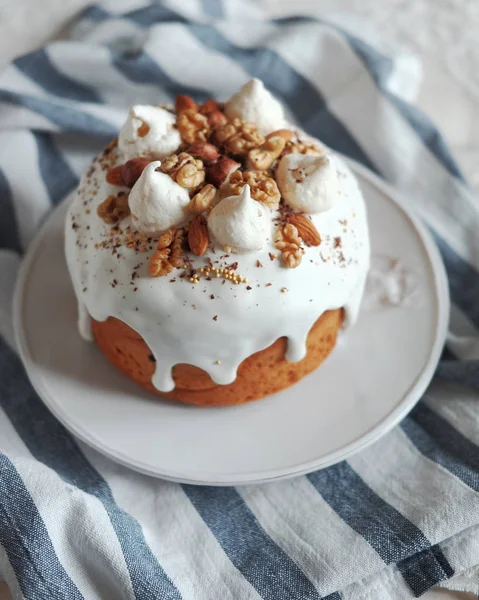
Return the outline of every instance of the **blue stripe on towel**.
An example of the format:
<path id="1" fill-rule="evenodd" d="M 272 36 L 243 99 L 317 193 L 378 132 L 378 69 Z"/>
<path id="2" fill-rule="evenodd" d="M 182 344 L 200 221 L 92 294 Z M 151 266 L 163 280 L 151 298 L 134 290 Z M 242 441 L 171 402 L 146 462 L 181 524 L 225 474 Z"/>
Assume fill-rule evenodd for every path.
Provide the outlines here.
<path id="1" fill-rule="evenodd" d="M 430 230 L 439 249 L 447 272 L 449 287 L 452 301 L 456 305 L 466 314 L 477 327 L 479 327 L 479 303 L 477 300 L 479 297 L 479 273 L 472 265 L 464 260 L 438 235 L 433 231 Z"/>
<path id="2" fill-rule="evenodd" d="M 141 51 L 132 56 L 125 56 L 118 52 L 112 50 L 112 64 L 126 78 L 137 83 L 141 83 L 154 84 L 159 86 L 173 97 L 178 94 L 182 94 L 191 95 L 198 102 L 204 102 L 209 96 L 203 90 L 181 84 L 170 78 L 160 66 L 146 52 Z"/>
<path id="3" fill-rule="evenodd" d="M 43 48 L 15 60 L 14 63 L 19 70 L 26 76 L 34 81 L 46 92 L 64 98 L 81 102 L 98 103 L 102 102 L 101 97 L 90 87 L 81 83 L 62 73 L 54 66 L 47 53 Z"/>
<path id="4" fill-rule="evenodd" d="M 450 383 L 454 383 L 473 388 L 479 389 L 479 361 L 475 360 L 458 360 L 453 357 L 446 360 L 441 360 L 435 374 L 435 378 Z"/>
<path id="5" fill-rule="evenodd" d="M 204 12 L 207 16 L 212 17 L 216 19 L 222 19 L 224 16 L 223 8 L 222 4 L 222 0 L 202 0 L 202 4 Z"/>
<path id="6" fill-rule="evenodd" d="M 311 582 L 291 559 L 266 533 L 236 490 L 232 488 L 203 487 L 184 485 L 183 489 L 234 565 L 255 588 L 262 597 L 274 599 L 278 598 L 319 599 L 319 594 Z"/>
<path id="7" fill-rule="evenodd" d="M 33 133 L 38 151 L 38 163 L 41 175 L 49 194 L 52 203 L 56 205 L 65 198 L 67 194 L 75 188 L 78 182 L 78 178 L 73 172 L 62 154 L 55 145 L 52 135 L 45 133 Z"/>
<path id="8" fill-rule="evenodd" d="M 0 370 L 2 377 L 0 384 L 0 403 L 15 428 L 34 457 L 56 471 L 64 481 L 98 498 L 102 503 L 109 517 L 122 548 L 136 600 L 151 600 L 157 598 L 168 600 L 181 600 L 180 593 L 172 583 L 155 557 L 145 540 L 141 526 L 134 518 L 117 506 L 107 483 L 86 459 L 74 440 L 60 423 L 53 417 L 40 400 L 29 383 L 20 360 L 0 336 Z M 32 537 L 36 533 L 31 531 Z"/>
<path id="9" fill-rule="evenodd" d="M 28 600 L 82 600 L 83 596 L 73 582 L 59 561 L 45 525 L 36 507 L 30 494 L 14 466 L 6 455 L 0 452 L 0 542 L 4 547 L 17 579 L 24 597 Z"/>
<path id="10" fill-rule="evenodd" d="M 343 125 L 328 109 L 323 97 L 305 78 L 294 70 L 275 52 L 266 48 L 245 49 L 235 45 L 222 36 L 211 25 L 189 21 L 169 8 L 157 3 L 137 10 L 125 13 L 122 17 L 147 28 L 156 22 L 177 22 L 186 24 L 190 30 L 205 46 L 228 56 L 255 77 L 261 78 L 271 91 L 283 99 L 297 116 L 300 123 L 308 132 L 319 137 L 327 144 L 360 162 L 377 173 L 377 169 L 364 151 Z"/>
<path id="11" fill-rule="evenodd" d="M 80 19 L 85 19 L 90 21 L 99 23 L 114 17 L 105 9 L 101 6 L 97 4 L 93 4 L 80 13 Z"/>
<path id="12" fill-rule="evenodd" d="M 403 577 L 413 591 L 416 597 L 419 597 L 433 586 L 453 576 L 455 572 L 445 557 L 442 551 L 438 545 L 435 545 L 430 548 L 424 550 L 397 563 L 397 565 Z"/>
<path id="13" fill-rule="evenodd" d="M 19 253 L 22 251 L 16 217 L 14 207 L 14 203 L 11 189 L 4 172 L 0 168 L 0 248 L 13 250 Z"/>
<path id="14" fill-rule="evenodd" d="M 445 578 L 443 565 L 448 561 L 443 555 L 439 563 L 435 552 L 430 551 L 431 544 L 421 530 L 369 488 L 346 461 L 308 475 L 308 479 L 325 500 L 350 527 L 363 537 L 374 549 L 386 564 L 397 563 L 399 568 L 406 567 L 401 571 L 405 580 L 414 592 L 415 581 L 428 582 L 429 588 Z M 414 555 L 421 553 L 419 558 L 415 562 Z"/>
<path id="15" fill-rule="evenodd" d="M 479 447 L 461 433 L 422 402 L 417 405 L 406 419 L 402 420 L 401 427 L 411 441 L 420 452 L 446 469 L 472 489 L 479 492 Z"/>
<path id="16" fill-rule="evenodd" d="M 297 24 L 319 22 L 339 33 L 348 43 L 351 48 L 361 60 L 379 89 L 408 123 L 422 141 L 449 172 L 459 179 L 464 180 L 462 173 L 439 132 L 426 115 L 388 90 L 388 80 L 394 69 L 394 64 L 392 59 L 384 55 L 366 42 L 343 28 L 331 22 L 310 17 L 290 17 L 288 18 L 274 20 L 278 24 Z"/>
<path id="17" fill-rule="evenodd" d="M 116 128 L 102 120 L 90 114 L 75 108 L 65 106 L 56 102 L 6 90 L 0 89 L 0 99 L 11 104 L 21 106 L 41 115 L 60 128 L 65 132 L 73 132 L 110 139 L 117 133 Z"/>

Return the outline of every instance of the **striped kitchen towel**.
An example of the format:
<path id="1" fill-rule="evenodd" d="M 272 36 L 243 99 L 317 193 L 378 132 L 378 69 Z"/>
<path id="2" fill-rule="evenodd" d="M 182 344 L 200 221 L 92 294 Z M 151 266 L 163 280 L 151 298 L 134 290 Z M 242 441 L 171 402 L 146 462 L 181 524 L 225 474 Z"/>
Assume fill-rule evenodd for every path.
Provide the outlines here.
<path id="1" fill-rule="evenodd" d="M 52 600 L 122 600 L 292 600 L 296 599 L 399 600 L 417 596 L 449 579 L 473 590 L 479 559 L 479 333 L 479 213 L 477 204 L 436 128 L 401 96 L 401 81 L 411 87 L 414 63 L 395 54 L 381 52 L 340 23 L 295 16 L 268 21 L 253 3 L 214 0 L 155 3 L 132 0 L 113 0 L 89 7 L 73 26 L 68 40 L 56 42 L 16 60 L 0 77 L 0 574 L 8 583 L 15 599 Z M 259 486 L 212 488 L 169 483 L 135 473 L 104 458 L 75 440 L 48 412 L 30 385 L 14 348 L 9 305 L 19 260 L 47 212 L 73 189 L 92 156 L 118 131 L 130 104 L 169 102 L 177 92 L 190 94 L 200 101 L 210 96 L 228 97 L 252 76 L 261 78 L 306 130 L 371 169 L 403 191 L 405 200 L 432 230 L 447 269 L 453 304 L 449 345 L 431 388 L 410 415 L 386 437 L 346 462 L 291 480 Z"/>

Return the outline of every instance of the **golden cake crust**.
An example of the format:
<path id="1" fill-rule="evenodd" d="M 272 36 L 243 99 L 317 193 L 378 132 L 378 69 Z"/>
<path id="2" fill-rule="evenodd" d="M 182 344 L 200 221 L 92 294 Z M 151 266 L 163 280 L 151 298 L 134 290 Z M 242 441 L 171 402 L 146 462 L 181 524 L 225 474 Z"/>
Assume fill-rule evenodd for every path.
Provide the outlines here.
<path id="1" fill-rule="evenodd" d="M 284 359 L 288 340 L 283 336 L 268 347 L 251 355 L 240 364 L 235 382 L 227 385 L 217 385 L 205 371 L 194 366 L 185 364 L 178 364 L 173 369 L 173 378 L 176 386 L 170 393 L 159 392 L 153 385 L 151 380 L 155 369 L 155 361 L 150 349 L 141 336 L 122 321 L 111 317 L 102 322 L 92 320 L 92 330 L 95 341 L 100 350 L 116 368 L 146 389 L 166 398 L 200 406 L 224 406 L 240 404 L 261 398 L 282 390 L 292 385 L 317 368 L 329 354 L 334 347 L 343 317 L 342 308 L 325 312 L 315 323 L 308 334 L 306 356 L 300 361 L 293 363 Z"/>

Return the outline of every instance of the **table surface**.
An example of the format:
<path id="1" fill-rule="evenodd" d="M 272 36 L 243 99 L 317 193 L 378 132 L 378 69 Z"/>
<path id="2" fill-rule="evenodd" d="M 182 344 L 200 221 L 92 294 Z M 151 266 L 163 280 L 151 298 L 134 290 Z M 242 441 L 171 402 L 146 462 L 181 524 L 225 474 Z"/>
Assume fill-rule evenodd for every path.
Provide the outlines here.
<path id="1" fill-rule="evenodd" d="M 479 120 L 474 118 L 479 106 L 479 44 L 477 40 L 477 31 L 479 27 L 479 3 L 468 0 L 443 0 L 439 3 L 432 0 L 323 0 L 319 8 L 315 0 L 295 0 L 295 11 L 314 9 L 325 14 L 345 14 L 367 20 L 374 30 L 381 31 L 385 38 L 413 52 L 420 57 L 423 67 L 423 77 L 416 103 L 436 122 L 456 156 L 472 188 L 479 193 Z M 0 0 L 0 68 L 15 57 L 37 47 L 49 39 L 58 35 L 79 10 L 92 2 L 89 0 Z M 423 596 L 424 600 L 475 600 L 477 596 L 444 590 L 434 590 Z M 291 7 L 291 0 L 258 0 L 276 16 L 287 14 Z M 0 600 L 8 600 L 10 596 L 5 585 L 0 581 Z"/>

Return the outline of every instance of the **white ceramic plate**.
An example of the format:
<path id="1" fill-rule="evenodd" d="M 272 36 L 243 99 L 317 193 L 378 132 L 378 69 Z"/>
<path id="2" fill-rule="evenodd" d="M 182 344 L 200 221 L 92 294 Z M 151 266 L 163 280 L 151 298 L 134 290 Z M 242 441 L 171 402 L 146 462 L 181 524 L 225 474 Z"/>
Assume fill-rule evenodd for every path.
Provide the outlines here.
<path id="1" fill-rule="evenodd" d="M 449 305 L 446 277 L 438 252 L 424 228 L 402 209 L 393 191 L 364 169 L 352 164 L 367 202 L 373 256 L 384 261 L 384 257 L 397 258 L 413 275 L 416 297 L 402 305 L 362 310 L 358 322 L 342 335 L 333 353 L 318 370 L 287 390 L 263 400 L 236 407 L 218 408 L 200 408 L 156 399 L 112 368 L 94 345 L 81 340 L 76 329 L 76 303 L 64 259 L 62 231 L 68 199 L 52 213 L 32 245 L 23 264 L 16 290 L 14 312 L 17 343 L 31 381 L 48 407 L 64 425 L 85 442 L 114 460 L 144 473 L 173 480 L 197 484 L 228 485 L 269 481 L 308 472 L 336 463 L 376 440 L 400 421 L 420 398 L 431 378 L 439 358 L 446 334 Z"/>

